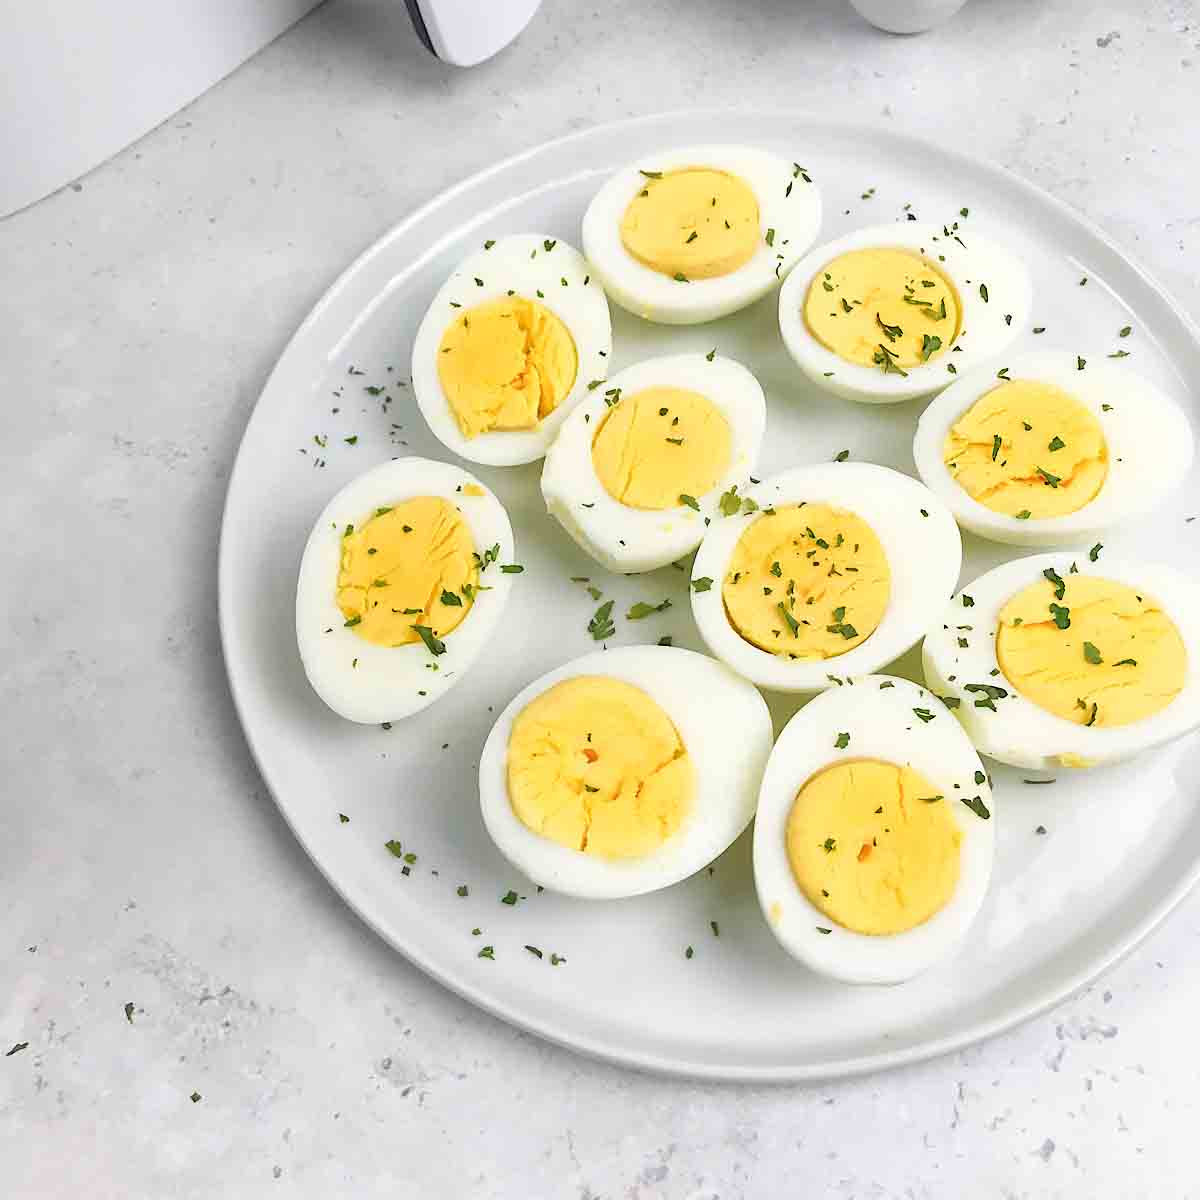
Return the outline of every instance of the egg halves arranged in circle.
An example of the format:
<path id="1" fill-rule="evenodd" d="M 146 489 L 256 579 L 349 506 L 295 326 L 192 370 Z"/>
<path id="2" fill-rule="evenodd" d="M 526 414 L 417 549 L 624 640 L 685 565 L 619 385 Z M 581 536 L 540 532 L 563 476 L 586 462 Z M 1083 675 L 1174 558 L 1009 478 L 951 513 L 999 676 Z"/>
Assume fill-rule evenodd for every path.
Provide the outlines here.
<path id="1" fill-rule="evenodd" d="M 732 144 L 674 148 L 645 156 L 612 175 L 595 196 L 584 215 L 582 230 L 584 252 L 613 301 L 646 320 L 669 324 L 692 324 L 712 320 L 745 307 L 775 287 L 814 240 L 822 218 L 819 191 L 802 165 L 757 149 Z"/>
<path id="2" fill-rule="evenodd" d="M 1122 760 L 1200 727 L 1200 582 L 1163 565 L 1110 558 L 1098 547 L 1085 554 L 1056 553 L 1019 558 L 992 569 L 962 589 L 945 609 L 938 626 L 925 637 L 923 657 L 926 682 L 950 704 L 980 752 L 1005 763 L 1034 770 L 1094 766 Z"/>
<path id="3" fill-rule="evenodd" d="M 1031 303 L 1031 282 L 1025 267 L 1012 253 L 985 237 L 965 229 L 914 223 L 900 223 L 862 229 L 812 250 L 793 269 L 779 295 L 779 325 L 786 348 L 801 372 L 818 386 L 840 397 L 870 403 L 891 403 L 938 391 L 980 362 L 1002 352 L 1023 329 Z"/>
<path id="4" fill-rule="evenodd" d="M 333 711 L 356 723 L 380 723 L 397 720 L 425 708 L 461 679 L 495 633 L 514 575 L 512 530 L 505 510 L 495 496 L 468 472 L 448 464 L 415 457 L 387 462 L 355 478 L 335 495 L 316 520 L 301 559 L 296 600 L 296 629 L 299 651 L 310 685 Z"/>
<path id="5" fill-rule="evenodd" d="M 587 393 L 587 384 L 605 378 L 611 343 L 611 325 L 607 301 L 600 284 L 579 252 L 564 242 L 539 235 L 520 235 L 484 242 L 484 248 L 466 258 L 437 292 L 418 330 L 413 347 L 411 379 L 421 411 L 434 435 L 459 457 L 489 465 L 517 465 L 541 458 L 570 411 Z"/>
<path id="6" fill-rule="evenodd" d="M 980 759 L 959 724 L 937 698 L 908 680 L 873 675 L 855 678 L 815 698 L 788 722 L 772 751 L 761 787 L 754 833 L 754 877 L 760 904 L 771 931 L 790 954 L 820 973 L 852 984 L 890 984 L 907 980 L 953 952 L 976 917 L 987 892 L 994 852 L 991 790 Z"/>
<path id="7" fill-rule="evenodd" d="M 920 419 L 914 441 L 914 460 L 924 482 L 947 503 L 961 527 L 993 541 L 1029 546 L 1086 544 L 1106 529 L 1147 515 L 1183 480 L 1193 460 L 1193 435 L 1187 417 L 1173 399 L 1126 367 L 1106 360 L 1086 359 L 1072 352 L 1052 350 L 1014 355 L 999 367 L 993 364 L 960 378 L 928 405 Z"/>
<path id="8" fill-rule="evenodd" d="M 585 655 L 545 675 L 518 694 L 498 718 L 486 742 L 480 762 L 480 800 L 484 824 L 502 855 L 534 882 L 553 891 L 593 899 L 633 896 L 666 887 L 696 872 L 722 853 L 750 822 L 772 739 L 772 726 L 764 700 L 751 685 L 706 656 L 670 646 L 631 646 Z"/>
<path id="9" fill-rule="evenodd" d="M 541 487 L 549 511 L 585 551 L 610 570 L 626 573 L 649 571 L 669 564 L 695 549 L 720 506 L 740 505 L 737 489 L 744 486 L 757 461 L 765 425 L 765 402 L 761 386 L 746 367 L 714 353 L 664 356 L 626 368 L 599 387 L 571 413 L 545 459 Z"/>
<path id="10" fill-rule="evenodd" d="M 947 507 L 919 482 L 883 466 L 845 462 L 791 469 L 751 487 L 730 515 L 715 516 L 692 564 L 691 603 L 699 633 L 713 654 L 759 686 L 786 692 L 818 691 L 837 683 L 837 678 L 879 670 L 915 645 L 928 628 L 929 614 L 940 610 L 956 585 L 961 564 L 961 540 Z"/>

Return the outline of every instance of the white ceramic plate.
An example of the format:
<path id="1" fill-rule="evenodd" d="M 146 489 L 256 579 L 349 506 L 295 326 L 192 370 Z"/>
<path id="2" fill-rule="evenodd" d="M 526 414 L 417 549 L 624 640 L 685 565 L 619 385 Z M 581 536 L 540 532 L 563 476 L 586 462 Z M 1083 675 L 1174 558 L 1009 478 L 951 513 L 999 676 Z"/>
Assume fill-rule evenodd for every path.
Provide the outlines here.
<path id="1" fill-rule="evenodd" d="M 906 203 L 922 220 L 979 222 L 1024 255 L 1036 282 L 1033 319 L 1053 341 L 1091 357 L 1129 349 L 1129 363 L 1184 403 L 1197 422 L 1198 399 L 1183 382 L 1200 378 L 1198 331 L 1162 291 L 1102 235 L 1054 199 L 1000 169 L 891 132 L 773 113 L 705 112 L 661 116 L 589 130 L 506 161 L 451 189 L 388 233 L 345 272 L 296 333 L 266 385 L 244 437 L 229 488 L 220 549 L 220 618 L 231 689 L 255 758 L 287 821 L 332 885 L 377 932 L 438 980 L 494 1014 L 580 1051 L 650 1069 L 721 1079 L 788 1080 L 856 1073 L 956 1049 L 1035 1014 L 1095 977 L 1145 936 L 1183 896 L 1200 874 L 1199 748 L 1195 737 L 1129 765 L 1027 787 L 1018 772 L 996 769 L 997 861 L 990 895 L 961 955 L 915 981 L 890 989 L 855 989 L 819 980 L 785 955 L 762 923 L 750 875 L 750 839 L 745 835 L 707 872 L 664 892 L 627 901 L 591 903 L 538 894 L 508 868 L 483 831 L 476 790 L 476 761 L 494 715 L 531 679 L 596 646 L 585 628 L 596 605 L 571 576 L 588 576 L 616 601 L 618 645 L 673 634 L 678 644 L 701 650 L 685 595 L 686 575 L 669 568 L 636 579 L 610 576 L 588 561 L 542 508 L 537 464 L 516 468 L 474 468 L 507 504 L 525 573 L 516 580 L 502 633 L 468 678 L 430 709 L 387 730 L 349 725 L 328 711 L 307 686 L 295 645 L 292 614 L 298 561 L 313 518 L 350 476 L 395 454 L 446 455 L 424 426 L 405 382 L 412 338 L 426 305 L 454 263 L 485 239 L 535 228 L 577 243 L 583 209 L 608 172 L 641 152 L 705 139 L 761 145 L 802 163 L 824 191 L 823 242 L 859 226 L 904 217 Z M 921 401 L 874 408 L 828 398 L 801 380 L 780 344 L 774 293 L 741 314 L 692 329 L 648 326 L 614 308 L 613 371 L 650 354 L 717 349 L 752 366 L 768 394 L 768 432 L 760 474 L 831 459 L 839 450 L 912 473 L 911 440 Z M 1196 471 L 1168 506 L 1140 528 L 1109 539 L 1112 552 L 1154 558 L 1200 574 L 1200 524 L 1184 524 L 1200 507 Z M 1012 555 L 1003 548 L 965 537 L 964 580 Z M 639 623 L 621 619 L 630 601 L 671 598 L 673 609 Z M 419 856 L 407 876 L 383 843 L 394 837 Z M 917 655 L 907 655 L 897 670 L 919 679 Z M 777 729 L 795 705 L 772 700 Z M 1027 329 L 1017 347 L 1041 344 Z M 525 899 L 504 905 L 510 887 Z"/>

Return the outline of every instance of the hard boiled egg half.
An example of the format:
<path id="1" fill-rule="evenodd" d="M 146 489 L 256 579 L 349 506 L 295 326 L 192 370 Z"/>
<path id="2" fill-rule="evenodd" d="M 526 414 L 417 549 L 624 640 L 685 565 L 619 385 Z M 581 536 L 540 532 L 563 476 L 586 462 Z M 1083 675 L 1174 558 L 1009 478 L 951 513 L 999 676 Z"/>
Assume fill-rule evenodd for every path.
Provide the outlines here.
<path id="1" fill-rule="evenodd" d="M 812 250 L 796 265 L 779 295 L 779 323 L 785 346 L 802 373 L 820 388 L 844 398 L 869 403 L 893 403 L 943 389 L 960 373 L 1003 351 L 1024 327 L 1031 301 L 1031 280 L 1022 262 L 991 239 L 957 227 L 908 222 L 862 229 Z"/>
<path id="2" fill-rule="evenodd" d="M 582 230 L 584 251 L 611 298 L 628 311 L 647 320 L 669 324 L 692 324 L 712 320 L 743 308 L 774 288 L 816 238 L 822 209 L 818 189 L 803 166 L 758 149 L 735 145 L 707 145 L 664 150 L 644 157 L 615 173 L 595 196 L 584 215 Z"/>
<path id="3" fill-rule="evenodd" d="M 465 459 L 489 465 L 517 465 L 541 458 L 571 409 L 587 394 L 587 384 L 605 378 L 611 343 L 611 324 L 607 302 L 600 284 L 579 252 L 561 240 L 531 234 L 486 241 L 483 248 L 465 259 L 436 294 L 418 330 L 413 348 L 411 377 L 415 395 L 431 431 L 454 453 Z"/>
<path id="4" fill-rule="evenodd" d="M 785 727 L 770 757 L 760 793 L 754 836 L 754 873 L 758 897 L 769 927 L 788 952 L 819 973 L 850 983 L 891 984 L 908 979 L 950 954 L 965 936 L 987 893 L 994 850 L 991 790 L 980 759 L 959 724 L 933 695 L 905 679 L 873 675 L 854 678 L 810 701 Z"/>
<path id="5" fill-rule="evenodd" d="M 493 636 L 519 565 L 513 563 L 513 536 L 506 512 L 495 496 L 468 472 L 448 464 L 414 457 L 387 462 L 355 478 L 333 497 L 314 524 L 301 560 L 296 601 L 296 633 L 305 672 L 315 691 L 332 710 L 349 720 L 367 724 L 394 721 L 425 708 L 460 680 Z"/>
<path id="6" fill-rule="evenodd" d="M 549 511 L 585 551 L 610 570 L 628 574 L 660 568 L 695 549 L 720 504 L 740 506 L 736 488 L 744 486 L 757 461 L 765 425 L 765 402 L 762 388 L 748 369 L 714 353 L 664 356 L 625 369 L 600 386 L 569 415 L 545 460 L 541 488 Z"/>
<path id="7" fill-rule="evenodd" d="M 1147 515 L 1184 479 L 1193 459 L 1193 436 L 1186 414 L 1166 394 L 1122 365 L 1059 350 L 1014 355 L 998 368 L 993 364 L 960 378 L 928 405 L 920 419 L 914 441 L 914 460 L 924 482 L 947 503 L 961 526 L 982 537 L 1015 545 L 1038 546 L 1086 543 L 1108 528 Z"/>
<path id="8" fill-rule="evenodd" d="M 486 742 L 480 764 L 480 801 L 485 826 L 501 853 L 535 883 L 561 893 L 595 899 L 631 896 L 664 888 L 700 870 L 729 846 L 750 822 L 773 735 L 765 702 L 752 686 L 709 658 L 683 649 L 657 646 L 632 646 L 585 655 L 541 677 L 519 694 L 500 716 Z"/>
<path id="9" fill-rule="evenodd" d="M 1098 548 L 1079 556 L 1061 553 L 1018 558 L 986 572 L 956 595 L 923 645 L 926 682 L 950 704 L 981 753 L 1024 769 L 1086 767 L 1120 761 L 1200 727 L 1200 583 L 1160 564 L 1111 560 Z"/>
<path id="10" fill-rule="evenodd" d="M 731 668 L 761 686 L 785 692 L 819 691 L 837 683 L 840 677 L 875 671 L 916 645 L 928 627 L 929 613 L 939 611 L 956 585 L 961 564 L 961 540 L 947 507 L 919 482 L 883 466 L 845 462 L 795 468 L 749 488 L 737 510 L 714 518 L 693 562 L 691 584 L 692 608 L 699 632 L 711 651 Z"/>

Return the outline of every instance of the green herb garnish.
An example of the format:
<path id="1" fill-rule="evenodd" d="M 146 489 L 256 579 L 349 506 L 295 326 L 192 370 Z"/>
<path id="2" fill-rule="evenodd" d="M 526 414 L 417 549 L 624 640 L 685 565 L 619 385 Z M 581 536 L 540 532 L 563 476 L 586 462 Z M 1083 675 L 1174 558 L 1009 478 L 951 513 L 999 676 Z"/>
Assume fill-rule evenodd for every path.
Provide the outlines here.
<path id="1" fill-rule="evenodd" d="M 589 623 L 587 627 L 589 633 L 593 636 L 594 640 L 601 641 L 611 636 L 615 631 L 615 625 L 610 618 L 615 601 L 609 600 L 599 606 Z"/>
<path id="2" fill-rule="evenodd" d="M 1007 698 L 1009 694 L 1007 690 L 999 686 L 988 684 L 968 684 L 964 686 L 967 692 L 984 694 L 989 700 L 1003 699 Z"/>
<path id="3" fill-rule="evenodd" d="M 907 378 L 908 372 L 899 367 L 895 360 L 897 356 L 881 344 L 877 344 L 877 349 L 871 361 L 881 366 L 883 374 L 895 373 Z"/>
<path id="4" fill-rule="evenodd" d="M 876 318 L 877 323 L 882 330 L 889 341 L 894 342 L 903 335 L 903 329 L 898 325 L 890 325 L 883 321 L 879 313 L 877 311 Z"/>
<path id="5" fill-rule="evenodd" d="M 438 638 L 430 627 L 423 625 L 415 624 L 410 627 L 418 634 L 431 654 L 439 656 L 445 653 L 446 647 L 444 642 Z"/>
<path id="6" fill-rule="evenodd" d="M 626 619 L 639 620 L 664 611 L 671 607 L 672 601 L 668 598 L 658 605 L 654 605 L 641 601 L 634 603 L 626 613 Z"/>
<path id="7" fill-rule="evenodd" d="M 982 819 L 990 819 L 990 812 L 979 795 L 971 798 L 964 797 L 960 797 L 961 802 L 965 805 L 976 815 Z"/>
<path id="8" fill-rule="evenodd" d="M 799 628 L 799 624 L 783 602 L 779 602 L 776 606 L 782 615 L 793 637 L 798 636 Z"/>
<path id="9" fill-rule="evenodd" d="M 737 515 L 741 507 L 741 500 L 737 494 L 737 486 L 735 485 L 722 494 L 718 503 L 721 514 L 727 517 Z"/>

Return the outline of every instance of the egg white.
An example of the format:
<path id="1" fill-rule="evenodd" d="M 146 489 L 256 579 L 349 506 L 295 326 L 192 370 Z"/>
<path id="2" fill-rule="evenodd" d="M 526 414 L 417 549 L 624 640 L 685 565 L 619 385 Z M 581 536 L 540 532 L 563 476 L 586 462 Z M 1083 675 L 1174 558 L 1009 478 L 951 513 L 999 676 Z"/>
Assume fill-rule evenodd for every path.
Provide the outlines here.
<path id="1" fill-rule="evenodd" d="M 593 198 L 583 218 L 582 237 L 584 251 L 614 302 L 641 318 L 663 324 L 694 324 L 712 320 L 744 308 L 774 288 L 816 238 L 822 217 L 818 185 L 807 181 L 799 165 L 762 150 L 736 145 L 710 145 L 668 149 L 648 154 L 616 172 Z M 730 173 L 746 183 L 758 199 L 761 242 L 752 259 L 724 276 L 680 282 L 647 266 L 631 255 L 622 242 L 619 225 L 629 204 L 646 184 L 645 172 L 668 172 L 691 167 L 705 167 Z M 767 245 L 768 232 L 773 229 L 772 244 Z"/>
<path id="2" fill-rule="evenodd" d="M 301 558 L 296 597 L 296 628 L 298 648 L 308 680 L 321 699 L 336 713 L 352 722 L 376 724 L 400 719 L 426 708 L 458 682 L 489 643 L 503 612 L 514 576 L 500 571 L 500 565 L 513 563 L 514 543 L 508 515 L 498 499 L 473 476 L 457 466 L 412 456 L 384 463 L 356 477 L 336 494 L 317 518 Z M 336 603 L 336 583 L 341 560 L 343 532 L 347 524 L 361 526 L 379 509 L 421 496 L 438 496 L 455 505 L 463 516 L 479 555 L 498 543 L 499 559 L 485 570 L 480 581 L 492 590 L 478 592 L 464 619 L 444 638 L 445 652 L 435 658 L 421 641 L 392 648 L 375 644 L 353 633 Z M 484 494 L 472 497 L 457 490 L 470 483 L 483 488 Z"/>
<path id="3" fill-rule="evenodd" d="M 893 984 L 907 980 L 953 952 L 966 935 L 986 896 L 993 862 L 995 811 L 989 782 L 975 783 L 975 772 L 983 772 L 980 759 L 959 725 L 928 691 L 905 679 L 872 675 L 847 679 L 845 685 L 815 697 L 788 722 L 771 753 L 760 790 L 754 835 L 754 875 L 758 899 L 770 930 L 789 953 L 815 971 L 843 982 L 859 984 Z M 924 775 L 945 798 L 962 834 L 959 881 L 946 906 L 912 930 L 890 935 L 865 935 L 840 926 L 810 902 L 796 882 L 786 851 L 787 821 L 799 790 L 813 776 L 830 765 L 864 758 L 910 766 Z M 986 820 L 958 801 L 977 797 L 992 815 Z M 840 751 L 835 745 L 839 733 L 849 732 L 849 745 Z M 925 723 L 913 712 L 918 707 L 935 714 Z"/>
<path id="4" fill-rule="evenodd" d="M 538 233 L 505 237 L 464 259 L 435 295 L 421 323 L 413 345 L 411 376 L 414 394 L 431 431 L 449 449 L 462 458 L 486 465 L 506 466 L 522 464 L 541 459 L 571 410 L 587 393 L 588 382 L 605 379 L 612 340 L 609 307 L 599 280 L 579 251 L 560 239 L 549 239 Z M 469 439 L 464 436 L 447 401 L 438 374 L 439 346 L 447 328 L 467 309 L 508 296 L 509 292 L 544 305 L 565 324 L 574 341 L 579 361 L 574 385 L 558 407 L 531 430 L 490 431 Z"/>
<path id="5" fill-rule="evenodd" d="M 658 569 L 693 551 L 704 535 L 707 521 L 712 519 L 721 493 L 736 485 L 743 489 L 757 462 L 765 426 L 765 400 L 761 386 L 749 370 L 728 357 L 682 354 L 646 360 L 616 374 L 571 413 L 546 457 L 540 486 L 549 511 L 590 556 L 613 572 L 636 573 Z M 666 510 L 643 510 L 624 505 L 610 495 L 597 476 L 592 455 L 593 438 L 607 411 L 613 388 L 626 398 L 652 387 L 677 387 L 704 395 L 727 420 L 732 434 L 730 465 L 711 490 L 697 497 L 699 512 L 684 504 Z"/>
<path id="6" fill-rule="evenodd" d="M 878 404 L 898 402 L 941 390 L 980 362 L 1003 351 L 1025 327 L 1032 299 L 1032 285 L 1025 266 L 1001 245 L 971 230 L 949 230 L 930 224 L 907 222 L 864 228 L 811 250 L 793 269 L 779 294 L 779 325 L 786 348 L 800 371 L 816 386 L 845 399 Z M 900 249 L 920 254 L 950 279 L 958 293 L 961 307 L 960 333 L 953 346 L 926 363 L 906 368 L 907 376 L 883 372 L 879 366 L 850 363 L 821 344 L 809 330 L 802 312 L 810 285 L 832 260 L 848 252 L 876 248 Z M 979 285 L 986 285 L 989 299 L 984 300 Z"/>
<path id="7" fill-rule="evenodd" d="M 923 669 L 928 686 L 939 694 L 957 700 L 956 715 L 980 752 L 1003 763 L 1034 770 L 1050 770 L 1072 765 L 1072 757 L 1087 766 L 1116 763 L 1200 727 L 1200 582 L 1163 565 L 1101 556 L 1094 564 L 1087 555 L 1062 552 L 1014 559 L 985 573 L 958 592 L 943 612 L 939 625 L 926 635 L 923 650 Z M 1043 580 L 1043 570 L 1053 567 L 1068 584 L 1072 567 L 1080 574 L 1097 576 L 1122 583 L 1153 599 L 1177 626 L 1187 651 L 1187 671 L 1184 689 L 1166 708 L 1142 720 L 1118 727 L 1084 726 L 1056 716 L 1021 696 L 1000 671 L 995 646 L 1000 610 L 1018 591 Z M 994 701 L 996 711 L 975 705 L 980 694 L 966 690 L 971 684 L 988 684 L 1004 688 L 1008 696 Z M 967 647 L 958 646 L 958 637 L 967 639 Z M 964 594 L 974 602 L 964 606 Z"/>
<path id="8" fill-rule="evenodd" d="M 485 744 L 479 768 L 481 810 L 486 829 L 503 856 L 532 881 L 552 891 L 589 899 L 609 899 L 643 894 L 674 884 L 703 868 L 727 848 L 753 817 L 758 788 L 771 746 L 772 725 L 764 700 L 754 688 L 708 657 L 676 647 L 631 646 L 584 655 L 539 678 L 519 693 L 499 716 Z M 507 751 L 514 721 L 532 700 L 558 682 L 583 675 L 610 676 L 639 687 L 661 706 L 673 722 L 695 766 L 696 787 L 691 811 L 678 831 L 655 852 L 639 859 L 608 859 L 569 848 L 530 831 L 513 812 L 507 786 Z"/>
<path id="9" fill-rule="evenodd" d="M 762 687 L 783 692 L 815 692 L 833 686 L 833 678 L 872 672 L 895 660 L 918 642 L 928 627 L 930 613 L 938 611 L 955 588 L 961 565 L 961 538 L 950 512 L 943 503 L 919 482 L 888 468 L 872 464 L 846 462 L 794 468 L 753 486 L 747 493 L 762 509 L 800 503 L 824 503 L 857 514 L 873 529 L 885 552 L 891 577 L 891 593 L 882 621 L 868 638 L 842 655 L 824 660 L 796 661 L 765 651 L 742 638 L 729 621 L 721 591 L 737 541 L 750 523 L 763 517 L 761 511 L 730 517 L 715 517 L 697 553 L 692 568 L 692 610 L 700 635 L 710 650 L 735 671 Z M 712 579 L 709 590 L 695 591 L 695 580 Z"/>
<path id="10" fill-rule="evenodd" d="M 1042 547 L 1088 543 L 1108 528 L 1144 517 L 1181 483 L 1193 460 L 1193 435 L 1187 416 L 1174 400 L 1128 368 L 1113 362 L 1088 358 L 1080 370 L 1076 353 L 1054 349 L 1012 355 L 962 376 L 929 404 L 919 420 L 913 448 L 916 467 L 926 485 L 949 506 L 960 526 L 981 537 L 1013 545 Z M 944 464 L 941 448 L 951 428 L 981 397 L 1003 383 L 995 372 L 1005 368 L 1009 379 L 1041 381 L 1064 390 L 1092 412 L 1101 425 L 1108 447 L 1109 465 L 1107 477 L 1096 497 L 1078 511 L 1059 517 L 1023 520 L 993 511 L 970 496 Z"/>

